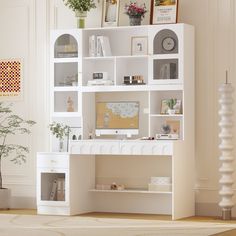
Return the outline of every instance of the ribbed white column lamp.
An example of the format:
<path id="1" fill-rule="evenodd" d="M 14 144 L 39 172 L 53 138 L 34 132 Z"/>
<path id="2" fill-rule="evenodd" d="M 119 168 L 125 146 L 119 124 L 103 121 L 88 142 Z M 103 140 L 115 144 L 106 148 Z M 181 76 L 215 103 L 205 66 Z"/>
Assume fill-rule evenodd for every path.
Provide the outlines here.
<path id="1" fill-rule="evenodd" d="M 219 114 L 221 119 L 219 123 L 220 129 L 219 137 L 221 141 L 219 148 L 221 152 L 220 160 L 222 164 L 219 170 L 221 174 L 221 177 L 219 182 L 221 186 L 219 193 L 221 197 L 221 201 L 220 201 L 219 205 L 222 209 L 222 218 L 225 220 L 231 220 L 231 209 L 234 205 L 232 198 L 234 194 L 232 186 L 234 182 L 232 175 L 234 171 L 233 163 L 234 159 L 233 152 L 233 111 L 232 107 L 234 100 L 233 102 L 232 94 L 234 90 L 233 86 L 228 82 L 227 73 L 226 71 L 226 82 L 219 87 L 220 99 L 219 98 L 220 109 Z"/>

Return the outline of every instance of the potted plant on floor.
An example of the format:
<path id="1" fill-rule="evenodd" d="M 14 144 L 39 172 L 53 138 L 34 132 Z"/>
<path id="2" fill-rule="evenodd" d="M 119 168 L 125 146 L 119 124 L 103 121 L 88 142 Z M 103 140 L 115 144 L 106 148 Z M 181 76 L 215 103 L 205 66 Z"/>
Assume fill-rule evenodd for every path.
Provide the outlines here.
<path id="1" fill-rule="evenodd" d="M 15 115 L 11 109 L 11 104 L 6 104 L 0 101 L 0 209 L 8 209 L 10 206 L 10 189 L 5 188 L 3 187 L 2 170 L 2 160 L 5 158 L 11 158 L 11 161 L 15 163 L 20 165 L 26 161 L 26 154 L 29 153 L 29 149 L 27 147 L 17 144 L 9 143 L 9 138 L 16 135 L 30 134 L 30 127 L 36 123 L 31 120 L 25 120 L 17 115 Z"/>
<path id="2" fill-rule="evenodd" d="M 84 28 L 85 26 L 85 17 L 87 16 L 87 12 L 91 10 L 92 8 L 96 8 L 96 6 L 94 2 L 94 0 L 63 0 L 63 1 L 65 4 L 67 6 L 75 12 L 75 16 L 77 17 L 77 27 L 80 28 Z"/>

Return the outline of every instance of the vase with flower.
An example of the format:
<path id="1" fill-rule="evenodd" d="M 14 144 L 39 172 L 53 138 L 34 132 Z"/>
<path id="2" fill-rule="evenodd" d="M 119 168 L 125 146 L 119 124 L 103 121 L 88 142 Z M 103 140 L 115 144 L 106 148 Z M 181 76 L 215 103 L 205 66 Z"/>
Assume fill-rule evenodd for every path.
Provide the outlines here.
<path id="1" fill-rule="evenodd" d="M 77 27 L 80 28 L 85 28 L 85 19 L 87 15 L 87 12 L 91 10 L 92 8 L 96 8 L 96 6 L 94 2 L 94 0 L 63 0 L 63 1 L 65 4 L 67 6 L 75 12 L 75 15 L 77 19 Z"/>
<path id="2" fill-rule="evenodd" d="M 60 123 L 59 123 L 54 122 L 49 125 L 50 131 L 51 131 L 53 135 L 55 135 L 58 140 L 59 138 L 59 152 L 63 152 L 65 150 L 64 145 L 64 138 L 68 136 L 71 130 L 70 127 L 64 124 Z"/>
<path id="3" fill-rule="evenodd" d="M 144 17 L 146 12 L 147 12 L 145 3 L 141 4 L 143 5 L 138 5 L 137 2 L 130 2 L 130 4 L 126 4 L 125 7 L 125 15 L 126 13 L 129 17 L 130 23 L 131 26 L 140 25 L 141 25 L 141 22 Z"/>

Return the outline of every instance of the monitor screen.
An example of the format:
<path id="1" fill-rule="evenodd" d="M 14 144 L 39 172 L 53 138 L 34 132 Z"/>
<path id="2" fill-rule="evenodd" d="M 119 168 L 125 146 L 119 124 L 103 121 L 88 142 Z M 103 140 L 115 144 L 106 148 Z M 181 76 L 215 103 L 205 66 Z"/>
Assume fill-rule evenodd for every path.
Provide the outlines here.
<path id="1" fill-rule="evenodd" d="M 96 105 L 96 129 L 103 129 L 108 130 L 112 129 L 114 130 L 125 129 L 130 130 L 139 128 L 139 102 L 135 102 L 129 101 L 127 102 L 97 102 Z"/>

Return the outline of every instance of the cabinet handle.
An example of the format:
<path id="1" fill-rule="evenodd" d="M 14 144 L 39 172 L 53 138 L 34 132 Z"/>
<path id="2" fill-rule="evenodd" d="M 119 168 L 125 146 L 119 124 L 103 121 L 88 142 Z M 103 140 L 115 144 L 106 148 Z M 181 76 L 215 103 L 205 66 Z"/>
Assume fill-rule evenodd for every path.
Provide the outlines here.
<path id="1" fill-rule="evenodd" d="M 53 169 L 51 169 L 51 172 L 55 172 L 55 170 Z"/>
<path id="2" fill-rule="evenodd" d="M 53 160 L 51 160 L 51 163 L 57 163 L 57 161 Z"/>

